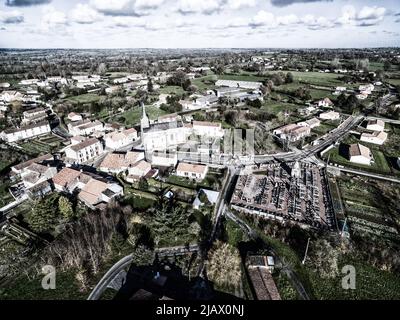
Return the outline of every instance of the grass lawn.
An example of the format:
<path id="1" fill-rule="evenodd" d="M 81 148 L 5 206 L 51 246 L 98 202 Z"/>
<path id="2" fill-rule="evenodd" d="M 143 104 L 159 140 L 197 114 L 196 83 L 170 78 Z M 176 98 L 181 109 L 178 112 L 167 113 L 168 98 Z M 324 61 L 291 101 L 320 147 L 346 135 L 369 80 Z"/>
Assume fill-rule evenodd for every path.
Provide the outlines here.
<path id="1" fill-rule="evenodd" d="M 342 81 L 338 80 L 339 75 L 331 73 L 308 72 L 298 72 L 294 71 L 290 73 L 292 73 L 294 77 L 294 81 L 311 84 L 321 86 L 335 87 L 343 84 Z M 279 71 L 272 71 L 269 73 L 276 73 Z"/>
<path id="2" fill-rule="evenodd" d="M 140 108 L 135 108 L 129 110 L 118 116 L 118 117 L 122 117 L 125 119 L 124 122 L 125 125 L 134 125 L 139 123 L 142 116 L 142 109 Z M 154 106 L 146 106 L 146 112 L 148 116 L 151 120 L 157 119 L 158 117 L 166 114 L 166 112 Z"/>
<path id="3" fill-rule="evenodd" d="M 266 111 L 272 114 L 278 114 L 279 112 L 292 111 L 296 111 L 299 107 L 298 105 L 284 102 L 280 102 L 272 100 L 268 100 L 263 103 L 263 105 L 261 109 Z"/>
<path id="4" fill-rule="evenodd" d="M 11 164 L 12 162 L 7 161 L 3 160 L 0 160 L 0 171 L 2 170 Z"/>
<path id="5" fill-rule="evenodd" d="M 72 96 L 65 99 L 65 100 L 70 102 L 73 103 L 86 103 L 97 102 L 100 98 L 100 96 L 96 94 L 92 93 L 88 93 L 84 94 L 76 96 Z"/>
<path id="6" fill-rule="evenodd" d="M 400 86 L 400 79 L 387 79 L 386 81 L 391 84 L 395 86 Z"/>
<path id="7" fill-rule="evenodd" d="M 182 87 L 178 86 L 164 86 L 159 89 L 160 94 L 177 94 L 181 95 L 185 93 L 185 92 Z"/>
<path id="8" fill-rule="evenodd" d="M 375 149 L 371 149 L 375 162 L 370 165 L 363 165 L 351 162 L 346 158 L 339 152 L 339 147 L 335 147 L 325 154 L 323 158 L 329 158 L 330 162 L 336 163 L 343 166 L 347 167 L 351 167 L 357 169 L 384 174 L 389 174 L 391 171 L 388 163 L 384 155 L 381 151 Z"/>

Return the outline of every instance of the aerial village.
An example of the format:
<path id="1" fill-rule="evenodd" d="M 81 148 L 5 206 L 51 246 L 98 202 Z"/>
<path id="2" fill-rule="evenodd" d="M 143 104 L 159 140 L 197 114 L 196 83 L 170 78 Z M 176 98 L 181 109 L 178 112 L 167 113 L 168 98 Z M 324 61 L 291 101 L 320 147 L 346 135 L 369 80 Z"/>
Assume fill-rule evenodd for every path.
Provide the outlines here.
<path id="1" fill-rule="evenodd" d="M 382 185 L 389 193 L 400 181 L 400 154 L 397 144 L 400 140 L 400 106 L 396 74 L 400 59 L 397 52 L 385 52 L 387 63 L 378 60 L 374 51 L 364 53 L 368 57 L 354 64 L 343 52 L 324 52 L 332 62 L 309 66 L 307 58 L 314 52 L 273 52 L 246 51 L 229 53 L 217 52 L 200 58 L 194 53 L 188 58 L 177 53 L 172 58 L 156 57 L 141 73 L 111 71 L 125 54 L 117 52 L 111 61 L 99 63 L 91 72 L 77 71 L 48 75 L 44 72 L 2 82 L 0 95 L 2 187 L 0 250 L 2 244 L 15 242 L 25 249 L 33 238 L 48 244 L 58 239 L 78 217 L 78 212 L 106 212 L 130 210 L 132 225 L 152 226 L 159 217 L 153 210 L 170 214 L 162 224 L 154 225 L 155 246 L 160 254 L 175 247 L 173 254 L 203 250 L 206 254 L 195 257 L 199 273 L 193 267 L 188 276 L 201 274 L 205 264 L 210 275 L 217 264 L 217 258 L 209 265 L 207 254 L 222 252 L 230 260 L 229 250 L 222 245 L 216 249 L 211 249 L 213 241 L 220 241 L 225 227 L 230 246 L 239 246 L 239 233 L 242 240 L 251 238 L 256 227 L 270 237 L 282 238 L 285 245 L 291 241 L 283 230 L 297 227 L 303 233 L 301 255 L 308 250 L 307 240 L 318 241 L 312 234 L 333 233 L 346 239 L 367 234 L 397 240 L 396 219 L 389 221 L 380 216 L 385 210 L 378 203 L 360 202 L 360 192 L 373 193 Z M 245 267 L 254 286 L 253 297 L 257 299 L 277 299 L 300 296 L 280 271 L 282 259 L 275 250 L 269 249 L 247 253 Z M 41 226 L 45 217 L 35 218 L 32 209 L 57 196 L 57 207 L 71 213 L 55 230 L 52 225 Z M 174 226 L 170 220 L 185 216 L 180 210 L 203 212 L 212 227 L 201 241 L 204 224 L 185 221 Z M 240 263 L 233 258 L 238 277 L 232 286 L 222 281 L 220 287 L 243 298 L 251 294 L 243 291 Z M 160 277 L 157 291 L 161 296 L 170 294 L 165 276 Z M 292 55 L 303 62 L 297 66 L 290 63 Z M 374 218 L 363 216 L 363 209 L 368 208 Z M 131 276 L 136 278 L 139 271 L 135 269 Z M 122 285 L 118 294 L 126 294 Z M 135 242 L 142 237 L 134 233 Z"/>

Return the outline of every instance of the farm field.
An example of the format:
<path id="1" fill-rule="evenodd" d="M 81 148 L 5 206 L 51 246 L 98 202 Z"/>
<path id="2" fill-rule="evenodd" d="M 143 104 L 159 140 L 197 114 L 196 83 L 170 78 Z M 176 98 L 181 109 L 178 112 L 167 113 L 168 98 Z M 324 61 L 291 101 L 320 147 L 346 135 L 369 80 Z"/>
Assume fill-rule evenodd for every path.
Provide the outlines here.
<path id="1" fill-rule="evenodd" d="M 99 95 L 92 93 L 87 93 L 82 95 L 67 97 L 69 98 L 65 98 L 65 100 L 70 102 L 73 103 L 82 103 L 82 104 L 86 103 L 90 103 L 99 101 L 100 97 Z"/>
<path id="2" fill-rule="evenodd" d="M 50 153 L 55 149 L 59 147 L 63 140 L 56 136 L 52 135 L 47 135 L 45 136 L 39 137 L 35 139 L 29 140 L 18 144 L 24 149 L 24 151 L 28 154 L 34 156 L 36 156 L 40 154 Z"/>
<path id="3" fill-rule="evenodd" d="M 337 179 L 343 206 L 349 223 L 350 233 L 360 235 L 371 234 L 391 240 L 399 239 L 399 235 L 397 231 L 397 227 L 400 221 L 400 213 L 392 210 L 388 203 L 382 200 L 382 191 L 389 190 L 396 187 L 396 185 L 370 179 L 366 182 L 364 179 L 346 176 Z M 394 202 L 400 199 L 393 199 Z"/>

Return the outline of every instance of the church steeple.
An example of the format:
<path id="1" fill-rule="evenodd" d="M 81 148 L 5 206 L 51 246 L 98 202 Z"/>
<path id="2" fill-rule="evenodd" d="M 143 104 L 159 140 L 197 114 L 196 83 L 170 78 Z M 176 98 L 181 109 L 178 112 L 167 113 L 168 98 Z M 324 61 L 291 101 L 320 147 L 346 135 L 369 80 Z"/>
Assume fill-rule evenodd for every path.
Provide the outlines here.
<path id="1" fill-rule="evenodd" d="M 141 130 L 143 134 L 143 129 L 149 128 L 150 124 L 150 123 L 145 110 L 145 106 L 143 102 L 139 103 L 141 104 L 142 110 L 143 111 L 141 121 Z"/>

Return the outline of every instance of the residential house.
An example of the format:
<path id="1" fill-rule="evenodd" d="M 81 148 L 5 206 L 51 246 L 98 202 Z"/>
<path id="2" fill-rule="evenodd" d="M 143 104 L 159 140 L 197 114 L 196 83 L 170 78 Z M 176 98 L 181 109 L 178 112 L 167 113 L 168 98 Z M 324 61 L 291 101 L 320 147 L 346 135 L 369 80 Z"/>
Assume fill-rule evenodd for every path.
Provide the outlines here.
<path id="1" fill-rule="evenodd" d="M 351 162 L 364 165 L 370 165 L 373 160 L 373 156 L 369 148 L 366 147 L 360 144 L 352 144 L 349 148 L 349 158 L 350 162 Z"/>
<path id="2" fill-rule="evenodd" d="M 22 123 L 28 123 L 33 122 L 42 121 L 47 118 L 47 113 L 45 109 L 41 107 L 37 107 L 39 108 L 36 108 L 29 110 L 23 112 L 23 116 Z"/>
<path id="3" fill-rule="evenodd" d="M 74 145 L 70 146 L 65 149 L 66 158 L 66 162 L 79 164 L 84 163 L 95 158 L 99 156 L 103 153 L 103 147 L 101 143 L 97 138 L 91 138 L 84 141 Z"/>
<path id="4" fill-rule="evenodd" d="M 4 141 L 9 142 L 15 142 L 20 140 L 29 139 L 41 135 L 47 134 L 51 132 L 49 123 L 47 121 L 41 122 L 28 125 L 13 129 L 7 129 L 2 132 L 0 136 Z"/>
<path id="5" fill-rule="evenodd" d="M 120 195 L 123 195 L 123 188 L 115 182 L 104 181 L 101 177 L 66 167 L 64 168 L 53 177 L 54 186 L 57 191 L 71 193 L 78 190 L 78 199 L 85 203 L 89 207 L 94 209 L 99 203 L 107 203 L 112 199 Z"/>
<path id="6" fill-rule="evenodd" d="M 28 167 L 32 164 L 40 164 L 47 161 L 51 161 L 54 159 L 53 155 L 49 154 L 45 154 L 45 155 L 32 159 L 29 160 L 11 167 L 12 172 L 18 175 L 20 175 L 24 170 L 24 169 Z"/>
<path id="7" fill-rule="evenodd" d="M 320 126 L 320 120 L 318 120 L 318 119 L 314 117 L 314 118 L 301 122 L 298 123 L 299 126 L 304 126 L 312 128 L 310 129 Z"/>
<path id="8" fill-rule="evenodd" d="M 126 153 L 109 153 L 104 159 L 99 166 L 99 170 L 105 172 L 116 174 L 125 171 L 129 168 L 133 166 L 138 162 L 144 159 L 144 152 L 136 152 L 130 151 Z"/>
<path id="9" fill-rule="evenodd" d="M 193 133 L 200 136 L 213 137 L 218 138 L 222 138 L 224 135 L 224 131 L 222 127 L 221 123 L 214 122 L 200 121 L 193 121 L 192 126 L 193 124 Z"/>
<path id="10" fill-rule="evenodd" d="M 182 177 L 186 177 L 191 179 L 202 180 L 205 178 L 208 171 L 208 167 L 206 165 L 198 164 L 192 164 L 188 163 L 180 162 L 177 167 L 176 170 L 176 175 Z"/>
<path id="11" fill-rule="evenodd" d="M 100 132 L 104 131 L 104 127 L 102 123 L 101 122 L 97 120 L 93 121 L 87 120 L 82 120 L 84 121 L 80 121 L 69 123 L 68 126 L 69 133 L 73 135 L 90 135 L 96 132 Z"/>
<path id="12" fill-rule="evenodd" d="M 171 167 L 171 166 L 175 167 L 178 161 L 177 155 L 176 151 L 171 151 L 165 150 L 167 151 L 156 151 L 152 152 L 149 156 L 152 166 L 167 167 Z"/>
<path id="13" fill-rule="evenodd" d="M 332 101 L 328 98 L 324 98 L 324 99 L 318 101 L 318 107 L 329 108 L 333 107 L 334 105 Z"/>
<path id="14" fill-rule="evenodd" d="M 126 181 L 132 183 L 138 180 L 142 177 L 144 177 L 149 174 L 149 173 L 152 169 L 151 164 L 144 160 L 140 160 L 140 161 L 133 165 L 128 168 L 128 174 L 126 177 Z"/>
<path id="15" fill-rule="evenodd" d="M 375 131 L 384 131 L 385 127 L 385 122 L 383 120 L 377 119 L 372 120 L 368 121 L 366 129 L 368 130 Z"/>
<path id="16" fill-rule="evenodd" d="M 320 114 L 319 117 L 320 119 L 327 120 L 336 120 L 340 119 L 340 113 L 333 111 L 328 111 L 330 112 L 325 112 Z"/>
<path id="17" fill-rule="evenodd" d="M 54 177 L 57 173 L 57 169 L 54 167 L 47 166 L 35 163 L 32 163 L 32 164 L 22 170 L 21 174 L 21 178 L 23 183 L 26 189 L 27 188 L 28 189 L 38 184 L 48 180 Z"/>
<path id="18" fill-rule="evenodd" d="M 287 140 L 294 142 L 299 140 L 311 134 L 311 128 L 308 126 L 302 126 L 295 124 L 289 124 L 274 130 L 273 133 L 274 134 L 278 136 L 282 139 Z"/>
<path id="19" fill-rule="evenodd" d="M 15 101 L 22 100 L 23 94 L 17 91 L 4 91 L 0 93 L 0 100 L 4 101 L 5 102 L 10 102 Z"/>
<path id="20" fill-rule="evenodd" d="M 74 112 L 72 112 L 68 114 L 67 118 L 71 121 L 73 122 L 82 121 L 83 119 L 81 115 Z"/>
<path id="21" fill-rule="evenodd" d="M 386 132 L 382 131 L 376 131 L 372 133 L 362 133 L 361 136 L 360 140 L 364 142 L 366 142 L 379 145 L 383 145 L 386 140 L 387 140 L 388 136 L 388 135 Z"/>
<path id="22" fill-rule="evenodd" d="M 116 150 L 120 148 L 128 146 L 130 144 L 138 138 L 137 133 L 137 132 L 134 128 L 130 128 L 130 129 L 120 131 L 116 131 L 109 133 L 104 136 L 105 144 L 106 147 L 112 149 L 112 150 Z"/>
<path id="23" fill-rule="evenodd" d="M 240 81 L 230 80 L 219 80 L 214 84 L 218 87 L 233 87 L 237 88 L 250 89 L 254 90 L 259 89 L 262 85 L 262 83 L 260 82 Z"/>

